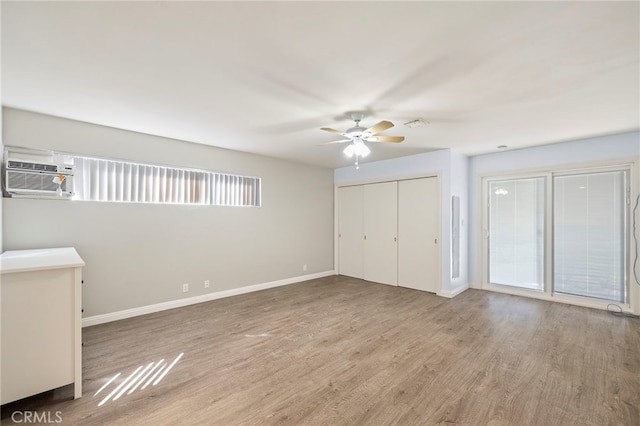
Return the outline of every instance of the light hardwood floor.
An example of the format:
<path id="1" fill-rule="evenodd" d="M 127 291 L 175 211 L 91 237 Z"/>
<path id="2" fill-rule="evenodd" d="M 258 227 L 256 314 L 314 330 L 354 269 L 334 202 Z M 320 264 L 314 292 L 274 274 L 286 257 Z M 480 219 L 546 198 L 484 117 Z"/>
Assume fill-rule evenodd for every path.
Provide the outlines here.
<path id="1" fill-rule="evenodd" d="M 84 397 L 73 401 L 71 386 L 2 406 L 2 424 L 12 424 L 11 415 L 17 411 L 49 412 L 53 421 L 57 411 L 66 425 L 228 425 L 244 424 L 375 425 L 393 424 L 524 425 L 640 425 L 640 320 L 615 317 L 602 311 L 475 290 L 469 290 L 450 300 L 432 294 L 335 276 L 96 326 L 83 329 Z M 185 353 L 160 383 L 97 405 L 139 366 L 164 358 L 170 361 Z M 117 372 L 122 374 L 98 395 L 93 395 Z"/>

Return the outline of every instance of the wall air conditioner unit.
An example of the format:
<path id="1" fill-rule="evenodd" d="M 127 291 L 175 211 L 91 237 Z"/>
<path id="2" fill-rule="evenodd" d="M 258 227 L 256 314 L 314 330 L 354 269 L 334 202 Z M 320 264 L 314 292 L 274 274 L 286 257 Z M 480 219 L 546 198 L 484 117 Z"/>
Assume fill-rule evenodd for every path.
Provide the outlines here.
<path id="1" fill-rule="evenodd" d="M 19 159 L 8 158 L 5 164 L 6 182 L 6 190 L 12 197 L 51 198 L 69 198 L 74 195 L 74 176 L 75 166 L 64 164 L 55 164 Z"/>

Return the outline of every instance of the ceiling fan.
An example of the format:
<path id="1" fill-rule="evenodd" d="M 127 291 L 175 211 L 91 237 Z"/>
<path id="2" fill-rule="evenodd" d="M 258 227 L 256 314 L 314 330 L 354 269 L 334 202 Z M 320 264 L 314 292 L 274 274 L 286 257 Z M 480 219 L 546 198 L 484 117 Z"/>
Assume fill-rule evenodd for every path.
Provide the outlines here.
<path id="1" fill-rule="evenodd" d="M 370 149 L 366 146 L 365 142 L 374 142 L 397 143 L 404 141 L 404 136 L 397 136 L 377 135 L 395 125 L 391 122 L 383 120 L 371 127 L 367 128 L 360 126 L 360 121 L 363 119 L 364 113 L 352 113 L 351 115 L 356 125 L 348 129 L 344 132 L 330 128 L 321 128 L 321 130 L 343 136 L 346 139 L 343 139 L 322 143 L 322 145 L 351 142 L 345 149 L 344 152 L 349 158 L 355 156 L 355 162 L 356 168 L 359 168 L 358 161 L 359 157 L 365 157 L 370 153 Z"/>

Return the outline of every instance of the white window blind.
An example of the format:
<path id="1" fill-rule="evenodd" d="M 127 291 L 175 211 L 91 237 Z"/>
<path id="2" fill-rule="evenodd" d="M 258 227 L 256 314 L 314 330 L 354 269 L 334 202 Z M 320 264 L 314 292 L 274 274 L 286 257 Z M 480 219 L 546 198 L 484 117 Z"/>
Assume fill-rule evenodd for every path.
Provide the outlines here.
<path id="1" fill-rule="evenodd" d="M 553 242 L 554 264 L 554 292 L 611 300 L 621 302 L 625 300 L 626 210 L 625 205 L 626 171 L 605 172 L 559 176 L 554 177 L 554 237 Z"/>
<path id="2" fill-rule="evenodd" d="M 207 171 L 193 170 L 77 156 L 71 156 L 76 167 L 75 190 L 74 200 L 121 202 L 192 204 L 227 206 L 244 206 L 259 207 L 261 203 L 261 178 L 234 175 Z"/>
<path id="3" fill-rule="evenodd" d="M 542 291 L 544 287 L 544 233 L 545 177 L 493 181 L 489 182 L 489 283 L 532 289 Z"/>

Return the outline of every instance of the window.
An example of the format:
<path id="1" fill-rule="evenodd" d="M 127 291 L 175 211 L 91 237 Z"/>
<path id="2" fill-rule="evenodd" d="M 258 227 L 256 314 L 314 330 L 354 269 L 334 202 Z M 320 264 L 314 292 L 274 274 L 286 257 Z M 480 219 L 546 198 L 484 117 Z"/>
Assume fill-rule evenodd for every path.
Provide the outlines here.
<path id="1" fill-rule="evenodd" d="M 504 291 L 532 290 L 543 293 L 543 297 L 560 297 L 566 300 L 579 297 L 626 303 L 628 299 L 627 269 L 628 265 L 628 197 L 630 166 L 574 171 L 555 171 L 519 177 L 499 178 L 484 178 L 486 223 L 485 278 L 488 288 Z"/>
<path id="2" fill-rule="evenodd" d="M 68 156 L 76 167 L 75 176 L 74 200 L 152 203 L 193 204 L 226 206 L 246 206 L 259 207 L 261 203 L 261 182 L 260 178 L 233 175 L 207 171 L 176 168 L 77 156 Z"/>

